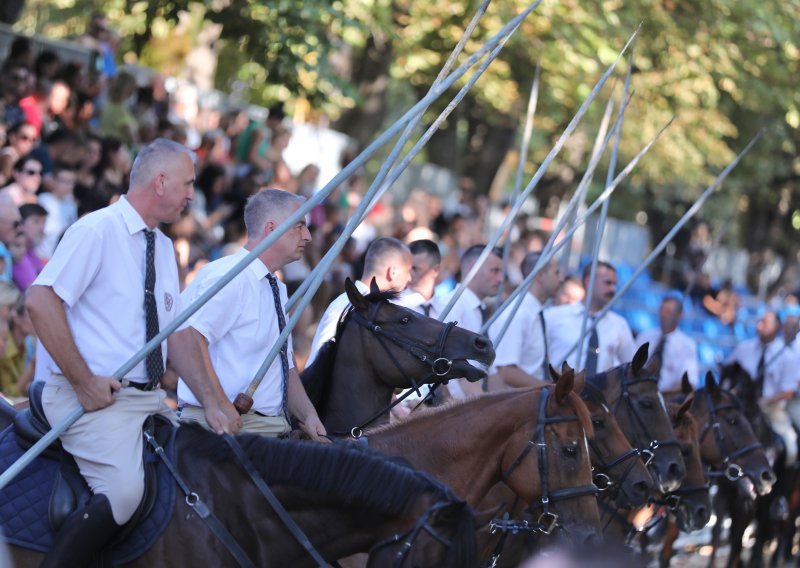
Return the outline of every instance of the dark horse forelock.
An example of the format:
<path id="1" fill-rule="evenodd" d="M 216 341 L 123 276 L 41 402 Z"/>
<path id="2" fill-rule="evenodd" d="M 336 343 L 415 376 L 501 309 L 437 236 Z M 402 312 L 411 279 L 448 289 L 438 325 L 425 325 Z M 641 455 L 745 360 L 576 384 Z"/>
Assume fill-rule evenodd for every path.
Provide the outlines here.
<path id="1" fill-rule="evenodd" d="M 417 497 L 431 492 L 436 500 L 459 501 L 450 489 L 431 477 L 386 456 L 351 444 L 326 444 L 280 440 L 253 434 L 240 434 L 236 438 L 263 478 L 269 485 L 286 485 L 310 491 L 335 494 L 354 500 L 385 514 L 395 516 L 409 513 Z M 184 448 L 191 448 L 192 460 L 207 460 L 213 462 L 235 460 L 231 450 L 222 438 L 193 425 L 184 425 L 178 432 L 180 445 Z"/>

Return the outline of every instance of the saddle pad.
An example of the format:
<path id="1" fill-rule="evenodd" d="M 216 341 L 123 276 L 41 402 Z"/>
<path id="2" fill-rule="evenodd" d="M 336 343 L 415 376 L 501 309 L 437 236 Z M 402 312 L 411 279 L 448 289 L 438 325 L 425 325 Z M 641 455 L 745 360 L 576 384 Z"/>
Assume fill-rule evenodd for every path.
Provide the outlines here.
<path id="1" fill-rule="evenodd" d="M 54 534 L 50 528 L 48 518 L 48 507 L 54 479 L 59 467 L 58 461 L 38 457 L 4 488 L 0 490 L 0 530 L 4 535 L 7 543 L 45 553 L 53 543 Z M 176 496 L 176 483 L 163 463 L 157 456 L 148 453 L 146 459 L 156 462 L 156 469 L 158 493 L 151 514 L 134 528 L 127 538 L 113 548 L 113 564 L 122 564 L 130 562 L 142 555 L 154 544 L 171 520 Z M 0 432 L 0 471 L 6 471 L 25 452 L 17 443 L 12 425 Z M 174 429 L 166 450 L 171 459 L 174 452 Z"/>

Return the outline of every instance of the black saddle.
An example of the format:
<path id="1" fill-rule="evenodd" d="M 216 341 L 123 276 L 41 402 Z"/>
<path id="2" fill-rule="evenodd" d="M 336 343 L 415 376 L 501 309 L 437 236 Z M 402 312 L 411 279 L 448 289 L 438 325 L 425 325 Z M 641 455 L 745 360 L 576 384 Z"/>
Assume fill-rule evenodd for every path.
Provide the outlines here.
<path id="1" fill-rule="evenodd" d="M 91 499 L 92 494 L 73 457 L 62 449 L 60 441 L 56 440 L 43 451 L 42 456 L 60 462 L 59 470 L 54 483 L 48 510 L 49 522 L 53 531 L 57 532 L 65 520 L 73 511 L 84 506 Z M 41 439 L 51 428 L 44 413 L 41 398 L 44 382 L 34 382 L 29 391 L 30 408 L 26 410 L 18 412 L 14 418 L 14 425 L 17 441 L 22 448 L 28 449 Z M 114 542 L 121 542 L 140 521 L 148 516 L 155 504 L 157 493 L 157 483 L 155 468 L 156 460 L 146 458 L 153 451 L 148 443 L 143 444 L 143 460 L 145 476 L 145 489 L 142 501 L 131 519 L 123 528 Z M 143 432 L 150 432 L 162 446 L 166 444 L 174 427 L 167 419 L 159 415 L 150 415 L 143 425 Z"/>

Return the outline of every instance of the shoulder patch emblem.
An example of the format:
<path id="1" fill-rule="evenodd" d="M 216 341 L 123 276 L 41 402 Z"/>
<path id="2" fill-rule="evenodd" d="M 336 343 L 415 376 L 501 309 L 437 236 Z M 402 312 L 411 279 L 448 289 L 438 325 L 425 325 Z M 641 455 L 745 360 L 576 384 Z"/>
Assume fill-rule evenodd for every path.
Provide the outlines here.
<path id="1" fill-rule="evenodd" d="M 166 292 L 164 294 L 164 301 L 165 307 L 168 312 L 172 310 L 174 302 L 173 297 L 172 295 Z"/>

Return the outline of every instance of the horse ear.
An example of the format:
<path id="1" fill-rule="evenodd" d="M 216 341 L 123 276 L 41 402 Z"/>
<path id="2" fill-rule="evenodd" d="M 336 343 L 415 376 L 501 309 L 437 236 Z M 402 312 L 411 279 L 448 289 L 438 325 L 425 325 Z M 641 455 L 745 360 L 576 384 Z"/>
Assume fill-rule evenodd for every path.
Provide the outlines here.
<path id="1" fill-rule="evenodd" d="M 709 393 L 712 397 L 716 395 L 718 391 L 718 385 L 711 371 L 708 371 L 705 377 L 705 387 Z"/>
<path id="2" fill-rule="evenodd" d="M 573 372 L 562 374 L 556 383 L 555 392 L 556 399 L 559 404 L 563 404 L 570 392 L 572 392 L 575 384 L 575 377 Z"/>
<path id="3" fill-rule="evenodd" d="M 369 303 L 356 287 L 353 281 L 348 277 L 345 281 L 345 291 L 350 302 L 356 309 L 364 311 L 364 310 L 368 309 Z"/>
<path id="4" fill-rule="evenodd" d="M 689 397 L 682 403 L 675 415 L 675 420 L 672 422 L 676 423 L 680 421 L 689 410 L 692 404 L 693 399 Z"/>
<path id="5" fill-rule="evenodd" d="M 574 377 L 574 385 L 573 390 L 577 395 L 581 395 L 583 391 L 586 382 L 586 378 L 585 369 L 573 375 Z"/>
<path id="6" fill-rule="evenodd" d="M 658 353 L 654 353 L 652 357 L 650 357 L 645 367 L 646 371 L 649 375 L 659 377 L 662 365 L 662 355 Z"/>
<path id="7" fill-rule="evenodd" d="M 632 360 L 632 370 L 634 376 L 639 376 L 641 372 L 644 368 L 648 360 L 649 343 L 646 342 L 637 350 Z"/>
<path id="8" fill-rule="evenodd" d="M 370 283 L 370 293 L 373 294 L 380 294 L 381 291 L 376 281 L 375 277 L 373 277 Z"/>
<path id="9" fill-rule="evenodd" d="M 682 389 L 682 393 L 687 395 L 693 392 L 694 389 L 690 381 L 688 376 L 688 372 L 684 372 L 682 378 L 681 385 Z"/>
<path id="10" fill-rule="evenodd" d="M 548 366 L 551 380 L 556 384 L 561 377 L 561 374 L 550 364 Z M 546 380 L 546 376 L 544 379 Z"/>

